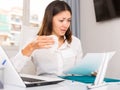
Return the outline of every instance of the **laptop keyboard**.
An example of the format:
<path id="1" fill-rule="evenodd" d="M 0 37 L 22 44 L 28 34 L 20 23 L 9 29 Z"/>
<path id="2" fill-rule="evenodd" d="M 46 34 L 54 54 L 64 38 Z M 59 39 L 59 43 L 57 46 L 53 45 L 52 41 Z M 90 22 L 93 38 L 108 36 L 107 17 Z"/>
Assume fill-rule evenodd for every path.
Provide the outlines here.
<path id="1" fill-rule="evenodd" d="M 33 79 L 33 78 L 21 77 L 23 81 L 32 82 L 45 81 L 43 80 Z"/>
<path id="2" fill-rule="evenodd" d="M 21 77 L 24 82 L 27 88 L 28 87 L 40 86 L 49 85 L 56 84 L 63 81 L 65 80 L 53 81 L 48 81 L 36 79 L 28 77 Z"/>

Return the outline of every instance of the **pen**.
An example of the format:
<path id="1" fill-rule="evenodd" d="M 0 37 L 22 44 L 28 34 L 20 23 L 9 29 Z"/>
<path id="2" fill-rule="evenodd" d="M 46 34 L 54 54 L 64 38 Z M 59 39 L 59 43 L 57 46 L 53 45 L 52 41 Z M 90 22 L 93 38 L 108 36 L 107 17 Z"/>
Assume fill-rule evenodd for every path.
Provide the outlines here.
<path id="1" fill-rule="evenodd" d="M 2 63 L 2 65 L 5 65 L 6 61 L 6 59 L 4 59 Z"/>

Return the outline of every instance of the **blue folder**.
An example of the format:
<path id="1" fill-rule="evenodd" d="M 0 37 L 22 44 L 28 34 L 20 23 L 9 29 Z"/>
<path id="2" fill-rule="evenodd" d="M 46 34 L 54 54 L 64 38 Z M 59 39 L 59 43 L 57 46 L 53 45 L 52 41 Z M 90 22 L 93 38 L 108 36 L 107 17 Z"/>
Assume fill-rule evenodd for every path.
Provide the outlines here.
<path id="1" fill-rule="evenodd" d="M 90 83 L 94 83 L 96 77 L 94 76 L 89 76 L 85 75 L 87 76 L 61 76 L 61 78 L 68 80 L 81 82 L 84 83 L 89 84 Z M 120 80 L 116 79 L 108 78 L 104 78 L 104 81 L 107 82 L 120 82 Z"/>

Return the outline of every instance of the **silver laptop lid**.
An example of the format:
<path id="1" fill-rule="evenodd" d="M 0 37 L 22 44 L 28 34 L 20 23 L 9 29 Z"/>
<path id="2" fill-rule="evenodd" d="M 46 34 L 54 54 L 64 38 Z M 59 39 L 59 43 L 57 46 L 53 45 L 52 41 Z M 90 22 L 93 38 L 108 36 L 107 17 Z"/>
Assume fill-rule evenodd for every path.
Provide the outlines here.
<path id="1" fill-rule="evenodd" d="M 115 51 L 113 52 L 108 52 L 104 53 L 104 57 L 99 68 L 97 75 L 95 80 L 94 85 L 97 85 L 103 83 L 103 81 L 105 77 L 108 64 L 112 57 L 116 52 Z"/>
<path id="2" fill-rule="evenodd" d="M 0 64 L 4 65 L 5 67 L 4 78 L 5 76 L 5 84 L 16 85 L 16 86 L 27 87 L 40 86 L 47 85 L 56 84 L 62 81 L 65 81 L 63 79 L 56 76 L 57 77 L 53 77 L 41 76 L 32 75 L 22 74 L 18 73 L 14 66 L 9 59 L 4 50 L 0 47 L 0 59 L 1 63 Z M 28 81 L 24 81 L 25 78 L 29 79 L 30 81 L 30 82 Z M 32 82 L 34 81 L 31 82 L 31 79 L 33 80 L 33 79 L 37 81 Z M 24 79 L 22 78 L 23 76 L 24 78 Z"/>
<path id="3" fill-rule="evenodd" d="M 19 75 L 16 71 L 12 64 L 7 55 L 3 49 L 4 48 L 0 47 L 0 54 L 1 60 L 1 64 L 4 64 L 2 63 L 6 61 L 6 63 L 4 63 L 5 70 L 4 71 L 4 80 L 5 78 L 4 83 L 6 84 L 15 85 L 19 86 L 26 87 Z"/>

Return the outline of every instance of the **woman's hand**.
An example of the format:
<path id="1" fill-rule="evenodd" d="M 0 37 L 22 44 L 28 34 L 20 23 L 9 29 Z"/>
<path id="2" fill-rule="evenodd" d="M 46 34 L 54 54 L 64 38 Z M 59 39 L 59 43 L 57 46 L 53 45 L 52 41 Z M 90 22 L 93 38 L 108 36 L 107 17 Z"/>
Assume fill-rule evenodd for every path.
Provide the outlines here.
<path id="1" fill-rule="evenodd" d="M 30 43 L 22 50 L 23 55 L 28 56 L 30 56 L 34 50 L 39 49 L 46 48 L 50 48 L 54 43 L 54 39 L 50 36 L 37 36 L 37 38 L 36 38 Z"/>
<path id="2" fill-rule="evenodd" d="M 52 37 L 48 36 L 39 36 L 32 42 L 31 43 L 32 47 L 35 49 L 46 48 L 50 48 L 54 43 L 54 39 Z"/>

